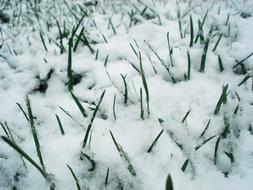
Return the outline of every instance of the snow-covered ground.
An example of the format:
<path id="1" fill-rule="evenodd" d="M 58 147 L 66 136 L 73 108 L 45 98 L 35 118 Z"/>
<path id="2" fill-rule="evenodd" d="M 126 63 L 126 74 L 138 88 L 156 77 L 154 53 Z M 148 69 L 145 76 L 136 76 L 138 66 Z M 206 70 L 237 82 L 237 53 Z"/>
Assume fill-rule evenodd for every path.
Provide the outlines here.
<path id="1" fill-rule="evenodd" d="M 50 188 L 65 190 L 79 189 L 87 190 L 105 189 L 158 190 L 165 189 L 167 176 L 171 176 L 175 190 L 199 189 L 204 190 L 251 190 L 253 185 L 253 93 L 252 89 L 253 35 L 253 2 L 249 0 L 140 0 L 136 1 L 106 0 L 102 1 L 72 0 L 26 0 L 0 1 L 0 126 L 0 190 L 17 189 L 23 190 L 46 189 Z M 27 160 L 25 153 L 37 164 Z M 61 123 L 64 133 L 60 130 L 59 123 Z"/>

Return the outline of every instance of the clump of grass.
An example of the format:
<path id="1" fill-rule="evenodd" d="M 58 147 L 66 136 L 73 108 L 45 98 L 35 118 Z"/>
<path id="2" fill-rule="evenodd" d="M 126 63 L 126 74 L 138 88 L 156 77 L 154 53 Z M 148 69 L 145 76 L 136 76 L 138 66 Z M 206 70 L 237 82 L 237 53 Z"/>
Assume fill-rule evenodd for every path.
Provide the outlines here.
<path id="1" fill-rule="evenodd" d="M 55 114 L 58 124 L 60 130 L 62 135 L 66 134 L 65 133 L 61 122 L 60 119 L 57 114 Z"/>
<path id="2" fill-rule="evenodd" d="M 142 61 L 141 53 L 139 52 L 140 69 L 140 73 L 143 84 L 144 89 L 145 91 L 146 97 L 147 111 L 149 117 L 150 114 L 150 100 L 148 87 L 144 71 Z"/>
<path id="3" fill-rule="evenodd" d="M 29 122 L 30 124 L 31 130 L 33 137 L 36 149 L 37 155 L 39 159 L 41 165 L 44 171 L 45 171 L 45 166 L 43 161 L 41 152 L 40 145 L 38 138 L 37 132 L 35 126 L 34 119 L 31 107 L 30 101 L 28 95 L 26 98 L 26 103 L 28 111 Z"/>
<path id="4" fill-rule="evenodd" d="M 217 103 L 215 108 L 214 115 L 217 115 L 219 112 L 222 105 L 223 103 L 224 105 L 227 101 L 227 99 L 228 91 L 227 93 L 228 89 L 228 83 L 225 87 L 224 86 L 220 97 Z"/>
<path id="5" fill-rule="evenodd" d="M 95 108 L 89 124 L 87 128 L 87 130 L 85 134 L 85 136 L 83 142 L 82 148 L 85 148 L 86 145 L 88 140 L 88 137 L 90 133 L 91 128 L 97 113 L 101 103 L 105 94 L 106 90 L 104 90 L 101 95 L 99 101 L 96 106 Z"/>
<path id="6" fill-rule="evenodd" d="M 150 146 L 147 151 L 147 153 L 150 153 L 152 150 L 156 145 L 160 137 L 164 131 L 165 130 L 161 130 L 161 132 L 159 132 L 159 133 L 154 140 Z"/>
<path id="7" fill-rule="evenodd" d="M 116 148 L 119 153 L 120 156 L 125 163 L 126 163 L 128 171 L 129 171 L 131 175 L 136 176 L 136 173 L 133 167 L 133 165 L 132 165 L 127 153 L 123 150 L 122 146 L 118 143 L 117 142 L 113 135 L 114 134 L 110 131 L 111 136 L 113 141 Z"/>
<path id="8" fill-rule="evenodd" d="M 67 166 L 71 173 L 75 181 L 77 188 L 77 190 L 81 190 L 81 188 L 79 184 L 79 181 L 74 172 L 72 168 L 68 165 Z"/>

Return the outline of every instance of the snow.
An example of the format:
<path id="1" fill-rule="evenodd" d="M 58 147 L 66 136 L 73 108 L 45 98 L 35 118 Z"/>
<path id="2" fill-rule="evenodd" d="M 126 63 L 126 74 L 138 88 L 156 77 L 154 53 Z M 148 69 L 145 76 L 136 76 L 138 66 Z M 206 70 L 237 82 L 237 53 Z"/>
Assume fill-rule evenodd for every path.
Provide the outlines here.
<path id="1" fill-rule="evenodd" d="M 253 135 L 253 121 L 252 117 L 253 107 L 252 77 L 240 86 L 238 86 L 247 74 L 251 76 L 253 56 L 243 62 L 248 74 L 241 73 L 240 68 L 233 69 L 234 65 L 252 53 L 253 16 L 242 18 L 241 13 L 253 14 L 253 3 L 249 0 L 226 1 L 218 0 L 214 1 L 208 0 L 178 1 L 181 13 L 184 38 L 181 39 L 178 24 L 176 0 L 166 1 L 99 1 L 98 6 L 84 7 L 86 1 L 40 0 L 40 20 L 38 21 L 26 2 L 12 1 L 0 10 L 11 17 L 10 23 L 0 23 L 0 121 L 3 125 L 7 122 L 16 143 L 40 166 L 30 126 L 16 102 L 20 104 L 27 114 L 26 96 L 29 96 L 44 163 L 57 189 L 67 190 L 76 188 L 75 180 L 67 167 L 67 163 L 73 169 L 82 189 L 132 189 L 136 190 L 149 189 L 165 189 L 166 179 L 169 173 L 172 177 L 174 188 L 184 190 L 198 189 L 237 190 L 241 189 L 248 190 L 252 189 L 253 163 Z M 37 169 L 24 158 L 28 169 L 24 168 L 20 155 L 1 138 L 0 143 L 0 189 L 6 190 L 15 187 L 19 189 L 49 189 L 49 185 Z M 93 55 L 87 47 L 80 43 L 72 58 L 72 67 L 73 73 L 82 75 L 81 81 L 74 86 L 73 92 L 87 112 L 88 117 L 84 118 L 69 92 L 67 72 L 68 62 L 68 40 L 64 38 L 63 43 L 66 51 L 62 54 L 55 42 L 60 43 L 59 34 L 55 19 L 59 22 L 63 31 L 65 20 L 66 30 L 70 31 L 78 22 L 73 15 L 81 15 L 80 6 L 88 12 L 76 34 L 78 35 L 83 25 L 89 41 L 96 41 L 90 44 L 95 51 Z M 190 36 L 189 13 L 193 18 L 195 40 L 198 30 L 198 19 L 202 20 L 208 8 L 208 16 L 203 28 L 205 39 L 211 26 L 215 26 L 207 54 L 205 72 L 199 72 L 204 45 L 198 42 L 189 48 Z M 91 140 L 88 146 L 82 149 L 82 143 L 95 107 L 102 93 L 106 88 L 106 92 L 92 126 Z M 133 67 L 131 63 L 140 71 L 139 59 L 131 48 L 130 43 L 137 53 L 140 51 L 150 99 L 150 116 L 147 112 L 146 95 L 141 76 Z M 137 175 L 133 177 L 127 168 L 127 164 L 121 158 L 110 135 L 110 131 L 126 153 Z M 167 32 L 169 32 L 170 45 L 173 49 L 172 59 L 175 67 L 169 67 L 171 76 L 147 44 L 153 48 L 165 64 L 170 64 L 169 51 L 167 41 Z M 222 105 L 219 113 L 215 115 L 214 111 L 223 89 L 228 83 L 227 103 Z M 89 155 L 96 163 L 96 169 L 90 172 L 91 164 L 87 159 L 80 160 L 81 150 Z M 47 80 L 50 70 L 54 71 L 47 81 L 47 88 L 44 93 L 37 90 L 41 80 Z M 187 50 L 191 57 L 191 80 L 185 80 L 188 70 Z M 142 88 L 143 98 L 144 119 L 140 119 L 140 88 Z M 165 130 L 149 154 L 147 150 L 161 130 Z M 139 12 L 134 16 L 140 20 L 129 27 L 131 10 Z M 125 76 L 128 92 L 128 103 L 124 104 L 125 85 L 121 76 Z M 55 114 L 60 118 L 66 135 L 61 135 Z M 217 165 L 214 164 L 215 145 L 220 137 L 217 153 Z M 220 72 L 218 61 L 218 54 L 222 58 L 224 71 Z M 146 5 L 150 18 L 139 15 Z M 212 50 L 222 32 L 223 36 L 215 52 Z M 224 129 L 227 121 L 231 132 L 224 137 Z M 39 32 L 42 32 L 48 52 L 44 49 Z M 108 166 L 110 170 L 107 187 L 104 183 Z M 181 169 L 186 159 L 190 162 L 183 173 Z M 232 153 L 234 159 L 233 163 L 224 152 Z M 210 124 L 204 135 L 200 137 L 210 118 Z M 115 102 L 116 120 L 114 119 L 113 108 L 114 96 Z M 14 16 L 20 9 L 22 14 L 18 18 Z M 108 23 L 110 18 L 117 34 Z M 0 129 L 0 136 L 6 136 L 4 130 Z M 189 110 L 190 112 L 184 122 L 181 121 Z M 216 136 L 203 145 L 202 143 L 212 136 Z M 60 107 L 67 111 L 72 118 L 62 111 Z M 105 59 L 108 55 L 108 64 L 104 66 Z M 171 75 L 176 79 L 176 83 L 172 82 Z M 229 24 L 225 25 L 229 13 Z M 48 32 L 47 23 L 52 25 Z M 157 14 L 162 22 L 160 26 Z M 239 104 L 238 113 L 234 113 Z M 196 151 L 198 144 L 202 146 Z M 106 43 L 102 35 L 106 37 Z M 19 177 L 15 179 L 17 172 Z M 181 145 L 182 149 L 177 144 Z"/>

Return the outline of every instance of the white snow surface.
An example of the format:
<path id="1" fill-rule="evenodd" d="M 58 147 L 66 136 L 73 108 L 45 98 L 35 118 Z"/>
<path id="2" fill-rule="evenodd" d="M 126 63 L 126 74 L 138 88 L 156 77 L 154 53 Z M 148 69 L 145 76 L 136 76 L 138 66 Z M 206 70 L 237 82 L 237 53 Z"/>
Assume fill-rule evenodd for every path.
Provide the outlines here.
<path id="1" fill-rule="evenodd" d="M 1 9 L 11 18 L 10 23 L 0 23 L 0 121 L 6 129 L 6 122 L 16 143 L 40 166 L 30 125 L 16 103 L 20 103 L 27 115 L 26 96 L 29 96 L 42 155 L 46 170 L 57 189 L 66 190 L 77 189 L 75 181 L 67 165 L 71 166 L 79 182 L 81 189 L 95 190 L 99 189 L 158 190 L 165 189 L 166 179 L 170 173 L 175 190 L 251 190 L 253 186 L 253 126 L 252 56 L 242 63 L 246 71 L 242 74 L 240 66 L 232 67 L 253 52 L 253 2 L 249 0 L 180 0 L 176 0 L 101 1 L 95 6 L 84 6 L 88 1 L 54 0 L 41 0 L 39 4 L 40 10 L 38 20 L 34 15 L 27 2 L 14 0 Z M 1 138 L 0 143 L 0 189 L 5 190 L 14 188 L 22 190 L 49 189 L 49 185 L 38 170 L 24 158 L 27 168 L 25 169 L 20 155 Z M 76 26 L 82 14 L 80 7 L 87 11 L 88 16 L 84 18 L 77 32 L 79 34 L 83 25 L 85 34 L 95 52 L 93 54 L 81 41 L 72 56 L 72 71 L 81 75 L 82 79 L 72 90 L 86 111 L 88 116 L 84 118 L 68 90 L 68 43 L 71 33 L 63 41 L 66 52 L 62 53 L 56 43 L 60 45 L 59 32 L 55 21 L 57 20 L 63 32 L 64 25 L 69 33 Z M 192 15 L 194 30 L 194 41 L 198 33 L 198 20 L 202 21 L 207 9 L 208 13 L 203 28 L 205 41 L 211 26 L 213 29 L 206 57 L 206 64 L 204 72 L 199 72 L 204 46 L 199 40 L 190 47 L 190 14 Z M 106 91 L 92 126 L 89 146 L 82 149 L 83 140 L 95 108 L 104 89 Z M 120 156 L 110 134 L 110 131 L 126 153 L 137 175 L 131 175 L 124 160 Z M 140 73 L 135 70 L 131 63 L 140 71 L 140 53 L 150 98 L 150 116 L 147 112 L 146 94 Z M 218 114 L 213 114 L 224 87 L 228 84 L 227 102 L 222 105 Z M 50 70 L 54 70 L 47 82 L 47 88 L 44 93 L 37 90 L 41 80 L 46 79 Z M 91 164 L 87 159 L 80 160 L 80 151 L 90 156 L 96 163 L 95 170 L 89 171 Z M 144 119 L 140 118 L 140 89 L 142 87 Z M 163 129 L 164 131 L 150 153 L 146 152 L 156 137 Z M 186 79 L 188 68 L 187 50 L 191 58 L 191 71 L 190 80 Z M 183 38 L 180 37 L 177 10 L 180 10 Z M 170 60 L 167 39 L 168 31 L 172 52 L 173 68 Z M 126 79 L 128 95 L 127 105 L 124 102 L 125 88 L 122 76 Z M 65 134 L 61 135 L 55 114 L 60 118 Z M 224 70 L 220 73 L 218 54 L 222 59 Z M 221 33 L 223 35 L 216 50 L 212 51 Z M 190 159 L 185 171 L 180 170 L 187 159 Z M 139 21 L 129 24 L 131 14 Z M 109 166 L 108 182 L 105 187 L 106 171 Z M 46 52 L 39 34 L 41 33 L 47 48 Z M 115 106 L 116 119 L 113 113 L 114 97 L 116 97 Z M 200 137 L 210 119 L 210 124 L 202 137 Z M 248 80 L 239 86 L 245 76 L 249 76 Z M 160 58 L 163 64 L 147 44 L 151 46 Z M 223 137 L 226 125 L 230 131 Z M 0 136 L 7 136 L 1 127 Z M 66 110 L 72 118 L 63 112 L 60 107 Z M 218 151 L 214 151 L 219 137 Z M 233 163 L 226 153 L 233 155 Z M 138 54 L 136 56 L 130 45 L 130 43 Z M 209 138 L 215 136 L 203 145 L 201 144 Z M 169 66 L 169 73 L 162 64 Z M 188 110 L 190 114 L 182 121 Z M 104 65 L 107 55 L 109 61 Z M 171 76 L 175 77 L 176 83 L 172 80 Z M 140 14 L 147 6 L 146 11 L 142 14 Z M 198 144 L 202 146 L 196 151 Z M 215 153 L 217 157 L 214 165 Z"/>

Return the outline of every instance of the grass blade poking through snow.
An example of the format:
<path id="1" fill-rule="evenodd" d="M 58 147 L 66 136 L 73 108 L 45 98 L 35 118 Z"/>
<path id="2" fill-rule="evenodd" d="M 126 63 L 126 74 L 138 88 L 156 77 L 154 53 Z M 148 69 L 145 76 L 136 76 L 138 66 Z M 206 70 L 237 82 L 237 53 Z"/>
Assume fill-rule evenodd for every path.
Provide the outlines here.
<path id="1" fill-rule="evenodd" d="M 227 97 L 228 93 L 227 92 L 228 88 L 228 84 L 224 87 L 223 88 L 222 93 L 218 102 L 217 103 L 216 107 L 215 108 L 214 115 L 218 114 L 220 110 L 222 104 L 225 104 L 227 100 Z"/>
<path id="2" fill-rule="evenodd" d="M 20 104 L 18 102 L 16 103 L 24 115 L 27 121 L 29 121 L 29 119 L 27 115 Z"/>
<path id="3" fill-rule="evenodd" d="M 223 35 L 221 33 L 212 51 L 215 52 L 220 42 Z"/>
<path id="4" fill-rule="evenodd" d="M 72 51 L 73 39 L 72 36 L 69 40 L 68 47 L 68 62 L 67 71 L 67 75 L 69 80 L 68 83 L 68 87 L 69 91 L 72 91 L 73 90 L 74 80 L 73 82 L 72 67 Z"/>
<path id="5" fill-rule="evenodd" d="M 204 72 L 205 69 L 206 59 L 207 54 L 208 50 L 209 44 L 211 37 L 213 29 L 212 25 L 211 27 L 208 34 L 205 44 L 204 49 L 202 55 L 200 69 L 199 71 L 202 72 Z"/>
<path id="6" fill-rule="evenodd" d="M 181 122 L 182 123 L 184 123 L 186 120 L 191 110 L 187 111 L 187 112 Z"/>
<path id="7" fill-rule="evenodd" d="M 106 90 L 104 90 L 101 95 L 99 101 L 96 106 L 92 116 L 89 124 L 87 128 L 87 132 L 86 130 L 85 136 L 83 142 L 82 148 L 86 148 L 85 147 L 87 143 L 91 128 L 94 121 L 94 120 L 99 108 L 105 94 Z"/>
<path id="8" fill-rule="evenodd" d="M 48 50 L 45 43 L 43 35 L 41 32 L 39 32 L 42 43 L 45 50 L 48 51 Z"/>
<path id="9" fill-rule="evenodd" d="M 71 173 L 76 183 L 77 189 L 77 190 L 81 190 L 81 188 L 79 184 L 79 181 L 74 172 L 72 168 L 68 165 L 67 166 Z"/>
<path id="10" fill-rule="evenodd" d="M 140 117 L 143 121 L 144 119 L 144 115 L 143 102 L 143 97 L 142 88 L 140 88 Z"/>
<path id="11" fill-rule="evenodd" d="M 25 158 L 37 169 L 38 169 L 38 170 L 47 181 L 48 179 L 47 174 L 45 170 L 40 166 L 27 154 L 15 143 L 11 140 L 5 136 L 1 136 L 1 137 L 3 140 L 4 141 L 20 154 Z"/>
<path id="12" fill-rule="evenodd" d="M 181 169 L 184 173 L 188 165 L 189 161 L 189 159 L 185 160 L 185 161 L 182 167 L 181 168 Z"/>
<path id="13" fill-rule="evenodd" d="M 212 120 L 209 119 L 207 124 L 205 128 L 201 134 L 199 138 L 199 140 L 202 136 L 203 137 L 207 130 L 210 124 L 210 121 Z"/>
<path id="14" fill-rule="evenodd" d="M 114 95 L 113 104 L 113 115 L 115 122 L 116 120 L 116 109 L 115 111 L 116 103 L 116 95 Z"/>
<path id="15" fill-rule="evenodd" d="M 191 74 L 191 59 L 189 51 L 187 51 L 188 65 L 187 79 L 188 80 L 190 80 Z"/>
<path id="16" fill-rule="evenodd" d="M 224 69 L 223 64 L 223 62 L 221 58 L 219 54 L 218 57 L 218 62 L 220 71 L 221 73 Z"/>
<path id="17" fill-rule="evenodd" d="M 164 131 L 163 129 L 157 136 L 154 140 L 153 142 L 149 148 L 147 152 L 150 153 L 157 143 L 160 137 Z"/>
<path id="18" fill-rule="evenodd" d="M 107 169 L 105 181 L 105 185 L 106 187 L 108 183 L 109 173 L 110 169 L 109 171 L 109 166 Z"/>
<path id="19" fill-rule="evenodd" d="M 60 129 L 62 135 L 66 134 L 65 133 L 61 122 L 60 119 L 57 114 L 55 115 Z"/>
<path id="20" fill-rule="evenodd" d="M 121 73 L 122 80 L 123 78 L 124 88 L 124 104 L 127 105 L 128 97 L 128 89 L 126 81 L 126 76 L 123 76 Z"/>
<path id="21" fill-rule="evenodd" d="M 118 151 L 120 156 L 125 163 L 126 163 L 127 167 L 127 168 L 132 175 L 135 176 L 136 176 L 136 173 L 133 167 L 127 154 L 123 149 L 121 145 L 119 144 L 118 144 L 111 131 L 110 132 L 111 136 L 116 148 Z"/>
<path id="22" fill-rule="evenodd" d="M 149 100 L 150 102 L 149 97 L 149 92 L 147 82 L 146 80 L 144 71 L 142 61 L 141 54 L 139 51 L 140 70 L 140 74 L 142 79 L 143 85 L 145 92 L 146 96 L 147 112 L 149 116 L 150 114 L 150 109 Z"/>
<path id="23" fill-rule="evenodd" d="M 174 189 L 173 186 L 172 178 L 171 178 L 170 174 L 169 174 L 166 181 L 166 186 L 165 190 L 173 190 Z"/>
<path id="24" fill-rule="evenodd" d="M 171 65 L 173 68 L 174 65 L 172 57 L 173 49 L 171 47 L 170 43 L 169 32 L 167 32 L 167 40 L 169 52 L 169 56 Z"/>
<path id="25" fill-rule="evenodd" d="M 219 147 L 220 137 L 219 137 L 216 142 L 215 146 L 214 157 L 214 163 L 216 166 L 217 161 L 218 147 Z"/>
<path id="26" fill-rule="evenodd" d="M 87 114 L 81 103 L 79 101 L 77 97 L 71 92 L 71 95 L 76 104 L 81 112 L 84 118 L 88 117 L 87 116 Z"/>
<path id="27" fill-rule="evenodd" d="M 29 121 L 30 123 L 31 130 L 33 137 L 36 149 L 37 155 L 41 164 L 42 167 L 45 172 L 45 166 L 43 161 L 41 152 L 40 148 L 40 144 L 38 138 L 35 126 L 34 119 L 32 112 L 30 101 L 28 95 L 26 98 L 26 102 L 28 110 Z"/>
<path id="28" fill-rule="evenodd" d="M 194 29 L 193 24 L 192 15 L 190 15 L 190 43 L 189 47 L 192 47 L 193 45 L 193 44 L 194 38 L 193 40 L 194 36 Z"/>

